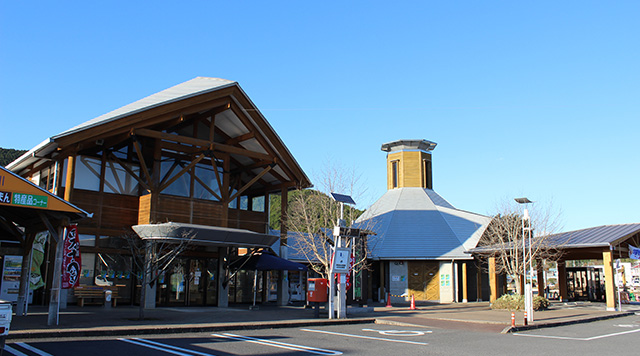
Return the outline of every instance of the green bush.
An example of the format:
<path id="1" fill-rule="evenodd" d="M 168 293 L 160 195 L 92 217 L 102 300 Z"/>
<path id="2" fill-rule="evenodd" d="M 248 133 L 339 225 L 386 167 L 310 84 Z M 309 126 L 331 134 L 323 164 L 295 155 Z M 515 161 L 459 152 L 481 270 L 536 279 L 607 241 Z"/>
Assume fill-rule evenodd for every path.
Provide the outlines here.
<path id="1" fill-rule="evenodd" d="M 494 303 L 490 304 L 492 309 L 504 309 L 512 311 L 524 309 L 524 296 L 520 295 L 506 294 L 497 299 Z M 545 298 L 541 296 L 534 296 L 533 301 L 533 306 L 534 310 L 543 310 L 547 309 L 549 305 L 549 301 Z"/>

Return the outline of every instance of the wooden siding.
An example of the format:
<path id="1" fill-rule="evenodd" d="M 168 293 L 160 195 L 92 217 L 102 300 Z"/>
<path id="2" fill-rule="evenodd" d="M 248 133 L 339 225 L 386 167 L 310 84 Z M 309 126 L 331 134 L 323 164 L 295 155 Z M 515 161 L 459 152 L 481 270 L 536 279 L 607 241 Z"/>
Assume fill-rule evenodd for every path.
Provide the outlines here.
<path id="1" fill-rule="evenodd" d="M 431 161 L 431 154 L 425 152 L 415 151 L 401 151 L 388 154 L 387 157 L 387 189 L 393 189 L 393 175 L 392 162 L 397 161 L 398 163 L 398 184 L 397 188 L 410 187 L 420 187 L 425 188 L 432 185 L 430 181 L 428 183 L 424 176 L 426 172 L 422 169 L 424 160 Z"/>
<path id="2" fill-rule="evenodd" d="M 72 203 L 86 211 L 94 214 L 92 218 L 83 220 L 80 224 L 80 226 L 101 229 L 118 229 L 127 228 L 138 223 L 138 197 L 132 196 L 96 192 L 86 190 L 74 189 Z"/>

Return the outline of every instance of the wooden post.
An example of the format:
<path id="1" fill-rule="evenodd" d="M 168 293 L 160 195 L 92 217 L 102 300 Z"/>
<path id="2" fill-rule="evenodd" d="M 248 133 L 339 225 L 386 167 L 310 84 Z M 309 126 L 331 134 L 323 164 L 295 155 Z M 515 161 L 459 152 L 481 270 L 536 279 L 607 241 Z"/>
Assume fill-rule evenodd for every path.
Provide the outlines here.
<path id="1" fill-rule="evenodd" d="M 468 301 L 468 293 L 467 272 L 467 262 L 462 262 L 462 303 L 467 303 Z"/>
<path id="2" fill-rule="evenodd" d="M 546 298 L 545 292 L 546 282 L 544 276 L 544 267 L 543 262 L 542 260 L 536 260 L 537 274 L 538 295 Z"/>
<path id="3" fill-rule="evenodd" d="M 75 177 L 75 169 L 76 157 L 70 154 L 67 161 L 67 168 L 65 184 L 64 199 L 70 202 L 72 198 L 73 189 Z"/>
<path id="4" fill-rule="evenodd" d="M 491 303 L 495 302 L 498 297 L 498 288 L 496 268 L 496 258 L 494 257 L 490 257 L 488 262 L 489 264 L 488 269 L 489 267 L 489 273 L 490 295 L 490 303 Z"/>
<path id="5" fill-rule="evenodd" d="M 603 260 L 605 279 L 605 283 L 606 307 L 607 311 L 616 311 L 615 285 L 613 263 L 613 254 L 611 250 L 607 251 L 603 251 Z"/>
<path id="6" fill-rule="evenodd" d="M 559 295 L 560 301 L 567 301 L 568 299 L 567 281 L 566 276 L 567 278 L 566 267 L 566 262 L 563 260 L 557 262 L 558 277 L 558 281 Z"/>

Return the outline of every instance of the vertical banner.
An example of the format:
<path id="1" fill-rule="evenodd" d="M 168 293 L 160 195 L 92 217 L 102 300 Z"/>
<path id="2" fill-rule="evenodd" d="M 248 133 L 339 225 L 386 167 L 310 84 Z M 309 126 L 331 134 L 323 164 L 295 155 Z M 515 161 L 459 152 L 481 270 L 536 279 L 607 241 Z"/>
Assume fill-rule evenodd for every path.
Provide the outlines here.
<path id="1" fill-rule="evenodd" d="M 29 286 L 30 290 L 35 290 L 45 285 L 41 273 L 41 266 L 44 259 L 44 247 L 47 241 L 48 236 L 49 232 L 45 231 L 43 232 L 39 232 L 36 236 L 33 243 L 30 277 L 29 280 L 30 281 Z"/>
<path id="2" fill-rule="evenodd" d="M 62 266 L 62 273 L 61 278 L 62 282 L 61 289 L 67 289 L 75 287 L 79 284 L 79 280 L 81 268 L 81 261 L 79 239 L 77 233 L 77 224 L 66 227 L 66 235 L 64 239 L 63 257 Z"/>

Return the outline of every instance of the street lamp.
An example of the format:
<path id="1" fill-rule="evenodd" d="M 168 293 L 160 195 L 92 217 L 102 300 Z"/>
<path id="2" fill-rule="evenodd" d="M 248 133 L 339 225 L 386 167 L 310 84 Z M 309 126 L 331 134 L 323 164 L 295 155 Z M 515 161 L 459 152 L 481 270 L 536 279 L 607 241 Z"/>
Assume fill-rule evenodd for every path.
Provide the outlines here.
<path id="1" fill-rule="evenodd" d="M 533 296 L 532 283 L 527 283 L 527 275 L 532 276 L 533 274 L 533 266 L 532 259 L 533 261 L 532 250 L 532 228 L 531 219 L 527 208 L 529 203 L 534 203 L 524 196 L 523 198 L 516 198 L 515 201 L 520 204 L 524 204 L 525 206 L 522 219 L 523 243 L 523 269 L 525 281 L 525 289 L 524 293 L 525 297 L 525 310 L 527 314 L 527 322 L 533 322 Z M 529 255 L 529 271 L 527 273 L 525 235 L 528 231 Z"/>

